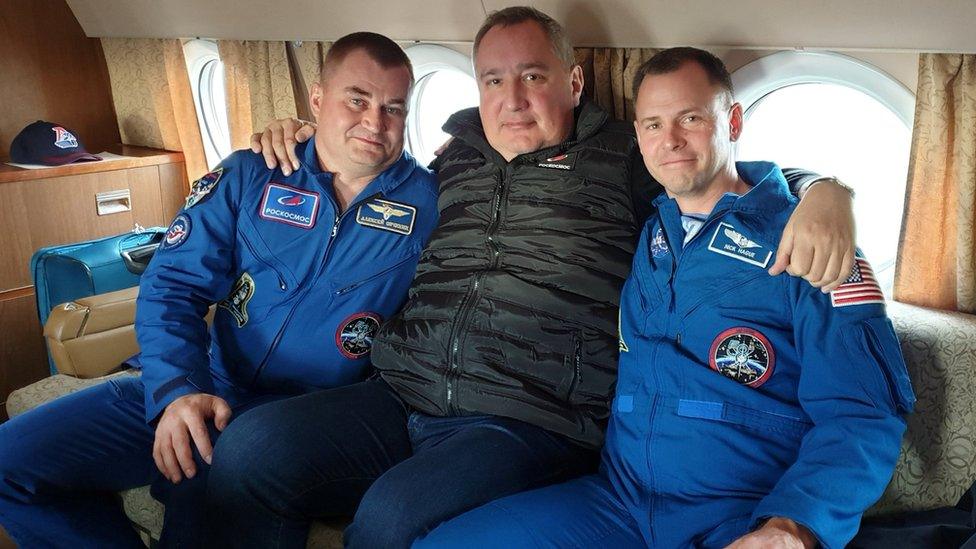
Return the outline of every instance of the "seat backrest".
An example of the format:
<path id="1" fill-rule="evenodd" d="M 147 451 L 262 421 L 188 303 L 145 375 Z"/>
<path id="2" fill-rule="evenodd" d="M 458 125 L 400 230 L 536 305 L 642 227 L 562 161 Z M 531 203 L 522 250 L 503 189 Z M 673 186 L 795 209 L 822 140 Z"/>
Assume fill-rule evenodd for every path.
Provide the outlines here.
<path id="1" fill-rule="evenodd" d="M 868 515 L 883 515 L 906 511 L 916 511 L 954 505 L 976 479 L 976 316 L 924 308 L 889 301 L 888 313 L 895 327 L 917 398 L 915 411 L 908 419 L 908 428 L 893 478 L 879 502 L 869 511 Z"/>

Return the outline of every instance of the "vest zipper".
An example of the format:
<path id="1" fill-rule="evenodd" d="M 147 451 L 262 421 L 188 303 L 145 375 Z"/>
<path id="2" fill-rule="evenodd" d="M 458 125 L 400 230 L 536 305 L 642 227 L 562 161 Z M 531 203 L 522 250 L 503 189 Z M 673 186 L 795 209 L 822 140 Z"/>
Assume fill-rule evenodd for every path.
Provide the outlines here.
<path id="1" fill-rule="evenodd" d="M 478 300 L 478 294 L 481 283 L 486 273 L 496 267 L 500 253 L 498 246 L 494 241 L 494 233 L 500 223 L 503 197 L 506 184 L 512 173 L 512 164 L 508 163 L 494 191 L 492 217 L 486 229 L 486 247 L 489 254 L 488 266 L 476 274 L 459 306 L 457 318 L 451 332 L 449 339 L 450 343 L 448 355 L 448 369 L 445 375 L 445 407 L 449 413 L 456 414 L 459 410 L 457 402 L 456 385 L 461 376 L 460 359 L 460 341 L 465 333 L 466 328 L 471 312 Z"/>

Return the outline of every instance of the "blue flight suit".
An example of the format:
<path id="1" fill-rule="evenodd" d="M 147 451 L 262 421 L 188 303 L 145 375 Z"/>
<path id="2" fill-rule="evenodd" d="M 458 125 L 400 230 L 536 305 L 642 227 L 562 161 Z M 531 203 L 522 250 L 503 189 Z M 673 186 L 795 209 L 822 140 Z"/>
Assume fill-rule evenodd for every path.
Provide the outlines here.
<path id="1" fill-rule="evenodd" d="M 787 517 L 809 528 L 825 547 L 843 547 L 856 533 L 862 513 L 881 495 L 893 471 L 906 421 L 901 417 L 913 408 L 914 396 L 897 340 L 869 265 L 861 257 L 849 280 L 828 296 L 796 277 L 768 275 L 782 231 L 796 204 L 778 167 L 767 162 L 739 162 L 738 174 L 754 187 L 744 195 L 724 194 L 699 230 L 687 243 L 677 203 L 663 194 L 655 202 L 659 212 L 645 226 L 622 297 L 619 375 L 600 473 L 555 486 L 502 499 L 443 524 L 420 543 L 421 547 L 433 546 L 722 547 L 761 525 L 767 517 Z"/>
<path id="2" fill-rule="evenodd" d="M 436 178 L 407 153 L 375 178 L 340 215 L 332 187 L 332 174 L 320 169 L 313 141 L 297 148 L 302 167 L 287 178 L 278 170 L 267 170 L 262 157 L 245 150 L 230 155 L 217 169 L 193 184 L 185 208 L 177 215 L 141 281 L 136 320 L 143 376 L 120 378 L 49 403 L 0 426 L 0 522 L 21 546 L 86 547 L 136 546 L 139 542 L 111 492 L 153 483 L 153 495 L 167 503 L 166 526 L 161 542 L 165 546 L 194 543 L 199 539 L 207 467 L 196 453 L 198 474 L 175 485 L 160 476 L 152 459 L 155 422 L 168 404 L 185 394 L 208 393 L 224 398 L 233 409 L 232 420 L 254 406 L 290 395 L 362 381 L 369 371 L 369 351 L 379 324 L 403 305 L 418 259 L 438 218 Z M 203 320 L 209 305 L 218 304 L 210 331 Z"/>

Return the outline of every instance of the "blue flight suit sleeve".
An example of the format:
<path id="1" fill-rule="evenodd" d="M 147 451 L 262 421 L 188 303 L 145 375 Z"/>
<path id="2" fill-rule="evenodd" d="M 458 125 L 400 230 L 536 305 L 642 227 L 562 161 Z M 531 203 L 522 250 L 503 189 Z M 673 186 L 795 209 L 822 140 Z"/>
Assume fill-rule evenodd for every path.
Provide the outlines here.
<path id="1" fill-rule="evenodd" d="M 906 423 L 902 416 L 912 410 L 915 399 L 896 335 L 881 303 L 864 303 L 834 307 L 830 296 L 797 279 L 787 281 L 793 308 L 794 331 L 801 371 L 797 390 L 800 405 L 813 423 L 803 440 L 796 460 L 754 511 L 751 522 L 755 529 L 766 518 L 786 517 L 809 528 L 825 547 L 843 547 L 857 533 L 862 513 L 881 496 L 893 473 Z"/>
<path id="2" fill-rule="evenodd" d="M 193 184 L 187 207 L 178 214 L 141 279 L 136 315 L 136 331 L 141 353 L 147 422 L 153 422 L 176 398 L 195 393 L 214 393 L 209 365 L 209 332 L 204 318 L 210 305 L 225 297 L 233 285 L 237 215 L 242 184 L 246 184 L 248 162 L 240 151 L 226 158 L 216 170 Z"/>

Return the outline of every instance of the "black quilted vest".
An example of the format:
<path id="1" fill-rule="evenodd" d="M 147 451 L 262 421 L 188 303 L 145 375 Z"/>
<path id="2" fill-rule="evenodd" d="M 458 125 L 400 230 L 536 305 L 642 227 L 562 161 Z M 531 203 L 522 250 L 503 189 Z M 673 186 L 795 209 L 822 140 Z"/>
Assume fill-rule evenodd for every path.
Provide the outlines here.
<path id="1" fill-rule="evenodd" d="M 489 414 L 519 419 L 595 447 L 602 444 L 617 367 L 619 294 L 630 269 L 643 213 L 650 207 L 650 197 L 659 189 L 642 166 L 631 124 L 612 120 L 596 104 L 584 102 L 577 110 L 575 134 L 563 144 L 505 161 L 486 141 L 477 108 L 455 113 L 443 128 L 456 138 L 434 164 L 440 178 L 439 223 L 422 255 L 406 306 L 381 329 L 372 348 L 372 361 L 407 404 L 424 413 L 439 416 Z"/>

